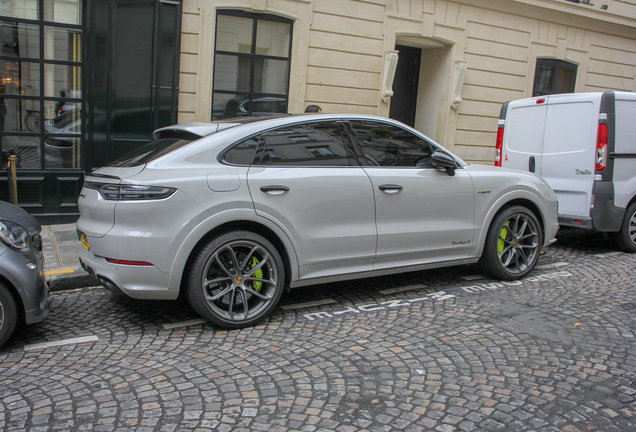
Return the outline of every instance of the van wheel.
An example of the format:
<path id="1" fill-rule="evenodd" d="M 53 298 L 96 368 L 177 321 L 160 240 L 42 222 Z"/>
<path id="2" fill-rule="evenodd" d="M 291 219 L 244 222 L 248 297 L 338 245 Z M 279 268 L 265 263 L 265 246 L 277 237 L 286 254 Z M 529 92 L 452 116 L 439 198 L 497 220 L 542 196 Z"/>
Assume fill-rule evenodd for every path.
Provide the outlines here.
<path id="1" fill-rule="evenodd" d="M 614 239 L 618 247 L 622 250 L 627 252 L 636 253 L 636 202 L 629 206 L 625 214 L 620 232 L 614 233 Z"/>
<path id="2" fill-rule="evenodd" d="M 483 252 L 479 262 L 483 270 L 494 278 L 502 280 L 514 280 L 522 278 L 534 268 L 540 255 L 543 237 L 541 227 L 534 213 L 522 206 L 513 206 L 504 210 L 496 216 L 491 225 L 488 232 Z"/>
<path id="3" fill-rule="evenodd" d="M 8 340 L 16 326 L 17 320 L 17 307 L 14 298 L 4 284 L 0 283 L 0 348 Z"/>
<path id="4" fill-rule="evenodd" d="M 274 246 L 262 236 L 248 231 L 234 231 L 219 236 L 208 243 L 196 256 L 189 274 L 186 296 L 191 306 L 203 317 L 220 327 L 231 329 L 247 327 L 255 324 L 270 314 L 277 305 L 283 292 L 285 277 L 282 259 Z"/>

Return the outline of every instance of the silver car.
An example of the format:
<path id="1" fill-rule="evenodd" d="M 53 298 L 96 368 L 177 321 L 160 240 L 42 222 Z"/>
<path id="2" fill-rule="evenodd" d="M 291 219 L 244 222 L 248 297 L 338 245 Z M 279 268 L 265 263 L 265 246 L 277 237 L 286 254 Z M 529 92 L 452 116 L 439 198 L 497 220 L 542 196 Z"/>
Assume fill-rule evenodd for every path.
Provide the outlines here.
<path id="1" fill-rule="evenodd" d="M 156 140 L 123 158 L 86 176 L 79 200 L 78 234 L 85 247 L 81 257 L 82 265 L 109 290 L 140 299 L 176 299 L 182 289 L 195 311 L 221 328 L 239 328 L 255 324 L 273 311 L 285 289 L 320 283 L 479 262 L 486 273 L 499 280 L 513 280 L 525 276 L 535 266 L 543 246 L 553 242 L 558 228 L 556 196 L 544 181 L 533 174 L 466 163 L 421 133 L 393 120 L 374 116 L 313 114 L 185 124 L 156 130 Z"/>

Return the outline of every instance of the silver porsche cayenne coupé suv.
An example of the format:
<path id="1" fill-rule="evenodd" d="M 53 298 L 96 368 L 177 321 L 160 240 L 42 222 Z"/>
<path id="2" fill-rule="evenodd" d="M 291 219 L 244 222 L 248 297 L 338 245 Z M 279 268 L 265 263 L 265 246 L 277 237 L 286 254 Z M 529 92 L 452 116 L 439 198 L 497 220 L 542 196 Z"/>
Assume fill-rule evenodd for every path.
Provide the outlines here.
<path id="1" fill-rule="evenodd" d="M 552 242 L 558 229 L 556 196 L 544 181 L 532 174 L 479 165 L 470 165 L 415 130 L 393 120 L 374 116 L 313 114 L 307 115 L 231 119 L 207 123 L 191 123 L 158 129 L 154 141 L 86 177 L 79 201 L 78 235 L 85 247 L 81 257 L 82 265 L 108 289 L 139 299 L 176 299 L 182 289 L 195 311 L 221 328 L 239 328 L 255 324 L 271 313 L 286 288 L 341 280 L 479 262 L 486 273 L 500 281 L 523 278 L 536 264 L 543 246 Z"/>

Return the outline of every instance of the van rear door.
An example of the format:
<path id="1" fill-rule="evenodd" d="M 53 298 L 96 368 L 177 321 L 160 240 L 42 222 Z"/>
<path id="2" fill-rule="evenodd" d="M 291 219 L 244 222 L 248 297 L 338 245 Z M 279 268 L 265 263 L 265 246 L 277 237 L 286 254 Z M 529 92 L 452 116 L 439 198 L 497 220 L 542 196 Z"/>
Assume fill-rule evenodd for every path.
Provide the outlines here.
<path id="1" fill-rule="evenodd" d="M 547 97 L 532 98 L 512 101 L 507 104 L 507 110 L 500 115 L 499 127 L 504 127 L 501 157 L 501 167 L 533 172 L 541 175 L 541 158 L 547 108 L 546 103 Z"/>
<path id="2" fill-rule="evenodd" d="M 621 208 L 626 208 L 630 201 L 636 194 L 636 95 L 633 93 L 627 93 L 617 92 L 615 102 L 616 110 L 616 125 L 615 144 L 614 151 L 609 155 L 614 161 L 614 174 L 613 178 L 614 182 L 615 197 L 614 202 L 615 206 Z"/>
<path id="3" fill-rule="evenodd" d="M 548 103 L 545 127 L 541 175 L 547 182 L 557 195 L 559 204 L 559 217 L 572 217 L 576 220 L 581 219 L 581 224 L 586 225 L 583 221 L 590 218 L 593 186 L 595 178 L 595 157 L 600 108 L 601 94 L 573 94 L 551 95 Z"/>

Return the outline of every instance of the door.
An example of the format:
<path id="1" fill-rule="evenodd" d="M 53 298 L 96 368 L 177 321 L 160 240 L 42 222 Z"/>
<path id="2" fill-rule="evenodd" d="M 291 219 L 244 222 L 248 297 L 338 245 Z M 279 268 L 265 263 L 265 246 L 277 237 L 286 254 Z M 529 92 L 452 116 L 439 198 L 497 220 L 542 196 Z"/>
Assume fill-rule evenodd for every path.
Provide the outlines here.
<path id="1" fill-rule="evenodd" d="M 502 167 L 532 172 L 541 175 L 541 161 L 547 109 L 547 97 L 510 101 L 507 114 L 506 112 L 501 160 Z"/>
<path id="2" fill-rule="evenodd" d="M 393 84 L 392 88 L 394 93 L 392 97 L 389 117 L 399 121 L 408 125 L 414 128 L 417 104 L 418 88 L 422 50 L 418 48 L 396 45 L 395 49 L 399 52 L 399 57 Z"/>
<path id="3" fill-rule="evenodd" d="M 248 172 L 248 184 L 257 214 L 271 220 L 286 230 L 295 246 L 300 266 L 300 278 L 304 279 L 371 270 L 375 255 L 376 237 L 374 198 L 369 178 L 355 160 L 337 122 L 330 121 L 300 124 L 273 130 L 262 136 L 255 160 Z"/>
<path id="4" fill-rule="evenodd" d="M 600 105 L 600 96 L 593 100 L 587 96 L 582 97 L 578 95 L 551 95 L 547 111 L 545 127 L 541 175 L 555 192 L 557 196 L 559 205 L 559 215 L 584 218 L 589 217 L 592 203 L 592 191 L 594 182 L 596 139 L 598 128 Z"/>
<path id="5" fill-rule="evenodd" d="M 163 0 L 117 0 L 108 2 L 89 2 L 88 9 L 91 36 L 87 53 L 89 57 L 90 67 L 87 79 L 88 113 L 90 128 L 86 141 L 91 144 L 86 169 L 102 166 L 150 140 L 155 129 L 177 123 L 177 113 L 182 2 Z"/>
<path id="6" fill-rule="evenodd" d="M 631 93 L 618 93 L 616 97 L 615 143 L 614 152 L 614 179 L 615 195 L 614 204 L 618 207 L 626 208 L 630 201 L 636 194 L 636 142 L 634 138 L 636 134 L 636 97 Z"/>
<path id="7" fill-rule="evenodd" d="M 350 121 L 365 158 L 364 168 L 372 183 L 376 206 L 376 222 L 378 234 L 377 255 L 373 269 L 378 269 L 468 258 L 473 247 L 475 231 L 474 216 L 474 197 L 472 181 L 469 174 L 462 169 L 457 169 L 454 176 L 449 176 L 446 171 L 433 167 L 429 157 L 437 148 L 422 137 L 392 124 L 375 121 Z"/>

